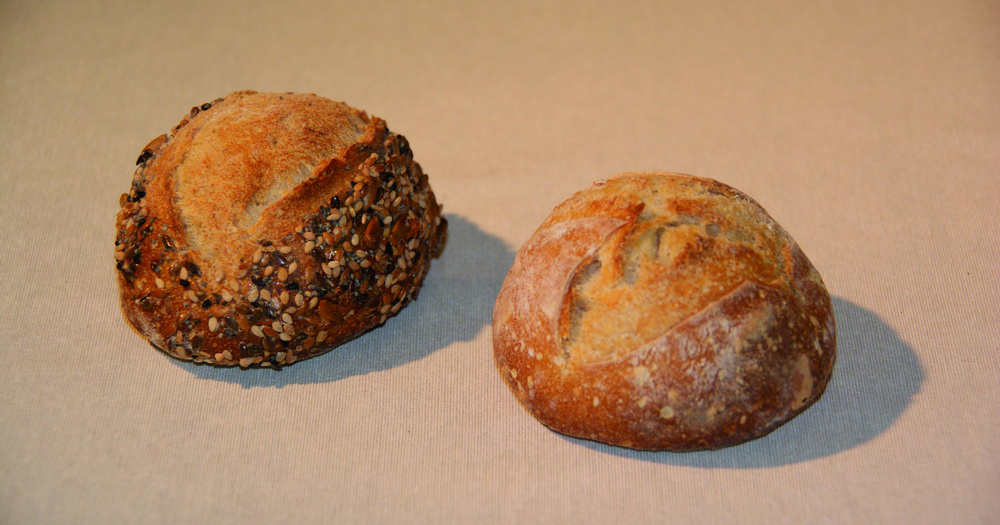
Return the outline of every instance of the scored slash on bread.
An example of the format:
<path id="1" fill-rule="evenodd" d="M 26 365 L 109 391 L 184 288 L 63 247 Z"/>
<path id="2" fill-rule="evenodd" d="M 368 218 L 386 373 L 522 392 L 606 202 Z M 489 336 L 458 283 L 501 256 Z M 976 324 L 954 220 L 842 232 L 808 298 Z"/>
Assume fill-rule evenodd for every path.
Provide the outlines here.
<path id="1" fill-rule="evenodd" d="M 279 367 L 322 353 L 381 324 L 414 299 L 434 257 L 444 248 L 447 225 L 428 183 L 404 136 L 390 132 L 383 120 L 316 95 L 258 93 L 244 90 L 195 108 L 168 134 L 154 139 L 140 154 L 130 191 L 122 195 L 116 225 L 115 256 L 122 308 L 127 321 L 156 347 L 177 358 L 219 365 Z"/>

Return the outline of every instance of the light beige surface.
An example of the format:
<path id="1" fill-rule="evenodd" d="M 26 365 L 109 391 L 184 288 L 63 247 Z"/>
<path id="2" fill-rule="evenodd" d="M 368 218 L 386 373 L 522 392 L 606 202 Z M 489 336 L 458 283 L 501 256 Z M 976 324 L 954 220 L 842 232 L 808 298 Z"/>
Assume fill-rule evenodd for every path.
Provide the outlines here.
<path id="1" fill-rule="evenodd" d="M 63 2 L 0 2 L 0 353 L 0 523 L 997 523 L 1000 519 L 1000 179 L 1000 8 L 995 2 L 577 3 L 397 3 Z M 556 204 L 597 178 L 639 169 L 665 169 L 718 178 L 754 196 L 799 241 L 834 294 L 841 356 L 826 396 L 806 414 L 762 440 L 724 451 L 688 454 L 638 453 L 561 437 L 536 424 L 505 389 L 492 365 L 489 323 L 494 298 L 515 251 Z M 141 147 L 177 122 L 190 106 L 245 89 L 315 92 L 366 109 L 409 138 L 452 222 L 450 245 L 433 267 L 420 299 L 385 327 L 322 357 L 297 364 L 283 372 L 220 370 L 179 363 L 149 348 L 121 321 L 113 285 L 113 218 Z"/>

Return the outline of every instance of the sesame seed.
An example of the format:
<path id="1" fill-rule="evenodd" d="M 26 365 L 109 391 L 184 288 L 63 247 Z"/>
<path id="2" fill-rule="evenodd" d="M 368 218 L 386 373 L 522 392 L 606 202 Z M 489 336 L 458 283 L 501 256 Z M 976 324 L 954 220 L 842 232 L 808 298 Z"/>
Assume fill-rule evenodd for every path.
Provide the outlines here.
<path id="1" fill-rule="evenodd" d="M 389 216 L 386 216 L 383 220 L 383 224 L 388 225 L 392 223 L 393 218 L 390 214 Z"/>
<path id="2" fill-rule="evenodd" d="M 225 279 L 225 274 L 221 269 L 216 272 L 215 278 L 216 282 L 221 282 Z"/>
<path id="3" fill-rule="evenodd" d="M 179 279 L 183 280 L 187 280 L 189 276 L 186 267 L 182 267 L 179 274 Z"/>
<path id="4" fill-rule="evenodd" d="M 121 261 L 125 259 L 125 253 L 122 251 L 116 251 L 114 257 L 117 261 Z"/>
<path id="5" fill-rule="evenodd" d="M 289 294 L 287 290 L 285 290 L 280 294 L 279 298 L 282 304 L 287 304 L 289 299 Z"/>
<path id="6" fill-rule="evenodd" d="M 293 261 L 289 266 L 288 269 L 288 273 L 289 275 L 293 273 L 294 273 L 297 268 L 297 262 Z"/>
<path id="7" fill-rule="evenodd" d="M 295 301 L 296 305 L 301 307 L 304 302 L 304 297 L 302 293 L 297 293 L 295 297 Z"/>
<path id="8" fill-rule="evenodd" d="M 362 268 L 367 268 L 371 266 L 371 261 L 367 259 L 366 259 L 362 261 L 359 266 Z"/>
<path id="9" fill-rule="evenodd" d="M 330 221 L 335 221 L 339 220 L 342 216 L 340 212 L 336 211 L 335 211 L 325 218 Z"/>
<path id="10" fill-rule="evenodd" d="M 271 327 L 275 332 L 280 333 L 283 331 L 282 325 L 279 321 L 276 321 L 272 322 Z"/>
<path id="11" fill-rule="evenodd" d="M 287 324 L 283 326 L 284 330 L 284 333 L 289 334 L 287 335 L 294 336 L 295 334 L 295 330 L 293 325 L 291 324 Z"/>
<path id="12" fill-rule="evenodd" d="M 250 302 L 253 302 L 257 300 L 259 296 L 259 292 L 257 288 L 256 287 L 252 287 L 247 297 Z"/>
<path id="13" fill-rule="evenodd" d="M 214 359 L 217 363 L 221 363 L 224 359 L 225 358 L 224 353 L 220 352 L 213 355 Z"/>
<path id="14" fill-rule="evenodd" d="M 275 267 L 271 266 L 266 266 L 264 270 L 264 276 L 270 276 L 273 272 Z"/>
<path id="15" fill-rule="evenodd" d="M 278 269 L 278 280 L 283 281 L 287 280 L 288 275 L 288 271 L 283 267 Z"/>
<path id="16" fill-rule="evenodd" d="M 282 315 L 282 320 L 287 324 L 293 323 L 292 322 L 292 317 L 288 314 L 286 313 Z"/>
<path id="17" fill-rule="evenodd" d="M 253 358 L 244 358 L 240 359 L 239 363 L 241 367 L 246 368 L 252 365 L 253 363 Z"/>
<path id="18" fill-rule="evenodd" d="M 351 269 L 355 271 L 359 270 L 360 267 L 358 263 L 354 261 L 350 261 L 349 260 L 348 265 Z"/>
<path id="19" fill-rule="evenodd" d="M 317 305 L 319 298 L 317 297 L 313 297 L 310 301 L 309 303 L 309 307 L 312 308 L 313 308 Z"/>
<path id="20" fill-rule="evenodd" d="M 232 359 L 232 355 L 230 351 L 229 350 L 225 350 L 222 354 L 226 361 L 231 361 Z"/>
<path id="21" fill-rule="evenodd" d="M 221 296 L 224 302 L 229 302 L 233 300 L 233 296 L 229 291 L 225 290 L 221 291 Z"/>
<path id="22" fill-rule="evenodd" d="M 214 317 L 210 317 L 208 324 L 209 330 L 212 332 L 216 332 L 219 326 L 219 320 Z"/>
<path id="23" fill-rule="evenodd" d="M 332 272 L 329 266 L 325 262 L 321 264 L 321 267 L 324 273 L 328 275 L 332 274 Z"/>
<path id="24" fill-rule="evenodd" d="M 251 333 L 252 333 L 258 337 L 263 337 L 264 333 L 261 327 L 257 325 L 256 325 L 251 328 Z"/>
<path id="25" fill-rule="evenodd" d="M 329 332 L 325 331 L 321 331 L 317 334 L 316 339 L 316 343 L 320 343 L 324 342 Z"/>
<path id="26" fill-rule="evenodd" d="M 352 245 L 358 245 L 360 240 L 358 234 L 353 234 L 350 241 Z"/>
<path id="27" fill-rule="evenodd" d="M 260 298 L 265 299 L 263 300 L 268 301 L 271 299 L 271 295 L 270 291 L 266 289 L 262 289 L 261 291 L 260 289 Z"/>
<path id="28" fill-rule="evenodd" d="M 291 252 L 292 250 L 292 248 L 288 246 L 282 246 L 279 251 L 283 254 L 287 254 Z"/>
<path id="29" fill-rule="evenodd" d="M 286 333 L 282 332 L 283 333 L 279 333 L 279 338 L 284 341 L 291 341 L 292 337 L 292 336 Z"/>
<path id="30" fill-rule="evenodd" d="M 258 263 L 261 259 L 263 255 L 263 251 L 261 249 L 257 249 L 253 256 L 253 261 L 254 263 Z"/>
<path id="31" fill-rule="evenodd" d="M 165 284 L 163 280 L 158 277 L 155 278 L 155 283 L 157 287 L 161 289 L 165 287 Z"/>
<path id="32" fill-rule="evenodd" d="M 235 280 L 230 280 L 229 283 L 230 288 L 234 293 L 238 293 L 240 289 L 240 287 L 239 283 Z"/>
<path id="33" fill-rule="evenodd" d="M 315 247 L 315 243 L 311 240 L 307 242 L 306 242 L 304 246 L 304 251 L 307 253 L 311 252 Z"/>

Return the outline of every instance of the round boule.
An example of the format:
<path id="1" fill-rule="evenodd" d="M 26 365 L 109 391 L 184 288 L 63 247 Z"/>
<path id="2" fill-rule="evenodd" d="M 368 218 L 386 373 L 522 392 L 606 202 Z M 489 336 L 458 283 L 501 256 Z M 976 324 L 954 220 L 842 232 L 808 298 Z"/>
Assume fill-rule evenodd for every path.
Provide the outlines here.
<path id="1" fill-rule="evenodd" d="M 240 92 L 192 108 L 176 127 L 142 148 L 129 191 L 122 196 L 116 223 L 115 258 L 122 309 L 127 322 L 154 346 L 176 358 L 223 366 L 278 368 L 322 353 L 385 322 L 382 304 L 391 304 L 393 314 L 414 298 L 434 258 L 443 250 L 447 225 L 425 175 L 403 136 L 390 131 L 383 120 L 314 94 Z M 375 233 L 360 218 L 371 217 L 378 224 L 403 223 L 404 229 L 383 228 Z M 416 254 L 404 272 L 394 262 L 406 250 Z M 379 283 L 390 277 L 405 285 L 394 291 Z M 334 262 L 342 272 L 329 271 Z"/>
<path id="2" fill-rule="evenodd" d="M 835 326 L 830 297 L 819 275 L 793 239 L 754 200 L 734 188 L 709 179 L 664 172 L 624 173 L 579 192 L 557 207 L 519 251 L 497 298 L 493 319 L 493 345 L 496 364 L 504 381 L 524 407 L 543 424 L 563 434 L 636 449 L 684 451 L 729 447 L 765 435 L 806 409 L 823 394 L 835 362 Z"/>

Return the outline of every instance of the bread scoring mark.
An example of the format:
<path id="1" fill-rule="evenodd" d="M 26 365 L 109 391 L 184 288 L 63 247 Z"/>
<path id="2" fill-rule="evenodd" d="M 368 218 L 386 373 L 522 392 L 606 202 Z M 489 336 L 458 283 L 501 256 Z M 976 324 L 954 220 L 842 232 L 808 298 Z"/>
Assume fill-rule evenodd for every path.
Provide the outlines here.
<path id="1" fill-rule="evenodd" d="M 297 166 L 274 177 L 271 184 L 256 191 L 250 196 L 242 212 L 233 219 L 234 224 L 244 232 L 253 228 L 259 221 L 264 210 L 278 201 L 290 190 L 314 174 L 319 165 L 326 165 L 330 156 L 336 152 L 329 149 L 317 152 L 317 155 L 307 162 L 300 162 Z"/>
<path id="2" fill-rule="evenodd" d="M 561 322 L 573 321 L 570 326 L 561 325 L 562 334 L 574 336 L 562 339 L 565 356 L 576 351 L 568 348 L 587 340 L 586 352 L 595 363 L 641 345 L 660 336 L 678 323 L 724 297 L 742 284 L 741 275 L 767 284 L 784 273 L 779 243 L 773 236 L 778 234 L 763 210 L 744 210 L 746 199 L 734 203 L 728 192 L 706 192 L 703 184 L 691 184 L 691 193 L 659 194 L 644 185 L 640 190 L 626 185 L 622 179 L 634 177 L 622 176 L 611 179 L 602 191 L 612 191 L 622 202 L 615 201 L 616 208 L 624 208 L 630 203 L 643 206 L 636 222 L 626 235 L 607 239 L 615 245 L 600 248 L 594 257 L 603 263 L 599 278 L 588 279 L 576 294 L 567 294 Z M 761 226 L 774 233 L 751 239 L 738 225 L 740 221 Z M 570 209 L 580 208 L 576 213 L 583 213 L 595 202 L 607 202 L 605 197 L 591 199 L 583 192 L 574 197 L 584 202 Z M 663 312 L 675 312 L 675 320 L 664 319 Z M 720 275 L 711 279 L 702 278 L 709 273 Z M 601 326 L 614 327 L 611 335 Z M 553 215 L 564 213 L 561 205 Z M 692 282 L 704 284 L 692 289 Z M 586 299 L 581 303 L 576 298 L 582 295 Z"/>
<path id="3" fill-rule="evenodd" d="M 589 260 L 581 265 L 572 275 L 567 291 L 567 295 L 572 297 L 568 300 L 563 302 L 564 310 L 559 324 L 562 353 L 561 358 L 565 360 L 570 358 L 568 346 L 572 344 L 578 335 L 581 321 L 589 308 L 589 304 L 583 293 L 582 287 L 600 271 L 602 264 L 598 258 L 592 256 Z M 559 365 L 565 364 L 563 360 Z M 564 307 L 568 306 L 568 310 Z"/>
<path id="4" fill-rule="evenodd" d="M 552 347 L 548 349 L 529 347 L 526 352 L 532 356 L 541 351 L 554 355 L 564 355 L 561 349 L 559 319 L 564 298 L 572 282 L 573 276 L 587 263 L 594 252 L 602 245 L 605 238 L 623 226 L 626 222 L 617 218 L 597 217 L 560 222 L 539 230 L 521 247 L 499 293 L 494 312 L 495 338 L 501 340 L 520 340 L 516 334 L 508 332 L 507 328 L 519 323 L 512 322 L 515 318 Z M 547 264 L 536 264 L 540 259 Z"/>
<path id="5" fill-rule="evenodd" d="M 346 148 L 361 138 L 369 122 L 366 115 L 352 110 L 345 105 L 322 99 L 329 113 L 323 115 L 305 107 L 321 103 L 311 96 L 287 95 L 280 104 L 272 94 L 258 94 L 250 100 L 244 96 L 235 96 L 215 105 L 212 111 L 194 116 L 187 125 L 178 130 L 173 142 L 188 145 L 172 174 L 174 197 L 189 245 L 210 260 L 235 256 L 232 248 L 254 240 L 249 232 L 261 219 L 267 210 L 286 196 L 299 184 L 315 175 L 334 158 L 341 158 Z"/>

